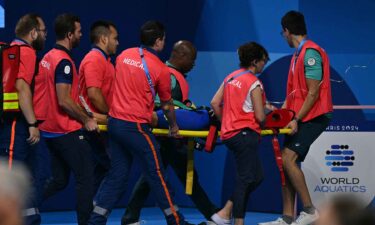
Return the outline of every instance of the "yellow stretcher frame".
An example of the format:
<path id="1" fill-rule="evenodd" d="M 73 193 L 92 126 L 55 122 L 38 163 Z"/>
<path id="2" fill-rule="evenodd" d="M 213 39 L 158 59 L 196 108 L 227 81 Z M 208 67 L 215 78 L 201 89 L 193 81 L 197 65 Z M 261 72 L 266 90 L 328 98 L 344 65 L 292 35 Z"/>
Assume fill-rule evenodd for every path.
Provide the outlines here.
<path id="1" fill-rule="evenodd" d="M 188 144 L 187 161 L 187 171 L 186 182 L 185 193 L 189 195 L 193 194 L 192 193 L 193 182 L 194 172 L 194 140 L 191 138 L 203 138 L 207 137 L 208 133 L 208 131 L 202 131 L 184 130 L 180 130 L 179 133 L 180 136 L 189 138 Z M 161 136 L 166 136 L 170 133 L 168 129 L 164 129 L 154 128 L 152 131 L 154 135 Z M 262 130 L 261 133 L 262 136 L 268 135 L 272 135 L 275 133 L 271 130 Z M 289 134 L 291 130 L 289 129 L 279 129 L 279 134 Z M 102 131 L 107 131 L 107 126 L 105 125 L 99 125 L 99 129 Z M 220 131 L 219 134 L 220 136 Z"/>
<path id="2" fill-rule="evenodd" d="M 208 133 L 208 131 L 203 131 L 185 130 L 180 130 L 179 133 L 180 136 L 185 137 L 190 137 L 203 138 L 207 137 Z M 155 128 L 152 130 L 153 134 L 157 135 L 164 136 L 168 135 L 169 131 L 170 130 L 166 129 Z M 272 135 L 274 131 L 270 130 L 262 130 L 261 133 L 262 136 L 267 135 Z M 279 129 L 279 134 L 288 134 L 290 133 L 290 129 Z M 101 131 L 107 131 L 107 125 L 99 125 L 100 132 Z"/>

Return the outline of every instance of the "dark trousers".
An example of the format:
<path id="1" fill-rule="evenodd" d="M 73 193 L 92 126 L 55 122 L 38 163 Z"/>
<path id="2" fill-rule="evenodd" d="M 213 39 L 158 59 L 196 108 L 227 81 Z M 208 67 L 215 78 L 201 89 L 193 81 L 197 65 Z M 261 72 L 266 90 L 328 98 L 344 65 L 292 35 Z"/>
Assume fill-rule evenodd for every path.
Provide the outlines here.
<path id="1" fill-rule="evenodd" d="M 159 138 L 158 139 L 161 146 L 161 155 L 165 169 L 169 165 L 172 167 L 182 184 L 186 187 L 187 158 L 187 139 Z M 144 203 L 150 193 L 150 189 L 144 175 L 142 175 L 137 182 L 131 196 L 125 213 L 122 219 L 122 225 L 134 223 L 139 221 L 140 213 Z M 207 220 L 211 220 L 211 216 L 219 210 L 210 200 L 200 184 L 197 171 L 194 169 L 193 186 L 192 195 L 189 196 L 199 210 Z"/>
<path id="2" fill-rule="evenodd" d="M 263 173 L 260 159 L 258 154 L 259 134 L 249 129 L 244 129 L 236 135 L 224 141 L 225 144 L 234 155 L 235 159 L 236 167 L 236 177 L 235 186 L 234 190 L 230 199 L 233 203 L 233 218 L 244 218 L 246 208 L 250 193 L 256 189 L 263 180 Z"/>
<path id="3" fill-rule="evenodd" d="M 100 133 L 84 131 L 85 135 L 89 143 L 92 150 L 94 161 L 94 172 L 95 176 L 94 187 L 95 192 L 96 192 L 102 181 L 109 170 L 110 168 L 110 160 L 109 156 L 107 152 L 108 144 L 108 137 L 107 133 Z"/>
<path id="4" fill-rule="evenodd" d="M 25 225 L 40 225 L 41 220 L 38 208 L 41 201 L 41 195 L 43 188 L 45 178 L 39 169 L 42 162 L 43 148 L 40 148 L 39 144 L 31 145 L 26 141 L 29 136 L 29 130 L 27 122 L 21 114 L 17 115 L 6 115 L 0 122 L 0 157 L 5 159 L 9 163 L 13 163 L 9 160 L 10 156 L 10 146 L 12 129 L 12 125 L 15 118 L 14 140 L 12 160 L 24 164 L 31 174 L 32 176 L 32 190 L 23 213 L 25 217 Z"/>
<path id="5" fill-rule="evenodd" d="M 95 206 L 90 218 L 89 224 L 106 224 L 107 217 L 125 191 L 127 185 L 128 177 L 133 159 L 133 157 L 138 159 L 144 172 L 146 179 L 160 207 L 164 213 L 168 224 L 185 224 L 183 216 L 179 213 L 178 209 L 174 204 L 173 198 L 168 187 L 168 183 L 164 176 L 165 172 L 160 159 L 159 147 L 148 125 L 124 121 L 110 117 L 108 126 L 109 128 L 109 141 L 111 164 L 110 170 L 104 179 L 95 197 L 94 202 Z"/>
<path id="6" fill-rule="evenodd" d="M 79 131 L 72 132 L 56 138 L 46 138 L 46 142 L 50 153 L 52 170 L 52 178 L 47 183 L 44 192 L 44 198 L 47 198 L 64 189 L 68 184 L 71 171 L 75 177 L 76 185 L 77 204 L 76 208 L 78 221 L 78 225 L 86 225 L 93 207 L 92 202 L 94 191 L 94 162 L 92 152 L 89 144 L 82 131 L 78 130 Z"/>

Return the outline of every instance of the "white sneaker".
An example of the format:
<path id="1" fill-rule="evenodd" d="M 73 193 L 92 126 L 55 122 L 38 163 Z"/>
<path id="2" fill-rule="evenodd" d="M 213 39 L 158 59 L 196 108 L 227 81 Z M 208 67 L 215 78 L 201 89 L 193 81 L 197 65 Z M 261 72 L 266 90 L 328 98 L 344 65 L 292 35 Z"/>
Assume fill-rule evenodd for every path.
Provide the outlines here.
<path id="1" fill-rule="evenodd" d="M 302 211 L 298 217 L 291 225 L 309 225 L 313 223 L 319 218 L 318 212 L 316 209 L 314 214 L 309 214 L 303 211 Z"/>
<path id="2" fill-rule="evenodd" d="M 216 225 L 216 223 L 212 221 L 206 221 L 205 224 L 208 225 Z"/>
<path id="3" fill-rule="evenodd" d="M 130 225 L 141 225 L 141 223 L 139 221 L 131 224 L 127 224 Z"/>
<path id="4" fill-rule="evenodd" d="M 144 220 L 140 220 L 142 221 L 134 222 L 136 223 L 126 224 L 129 225 L 139 225 L 146 224 L 146 221 Z"/>
<path id="5" fill-rule="evenodd" d="M 212 216 L 211 217 L 212 220 L 215 224 L 220 225 L 231 225 L 232 223 L 232 221 L 227 219 L 222 218 L 216 213 Z"/>
<path id="6" fill-rule="evenodd" d="M 273 221 L 266 222 L 262 223 L 258 223 L 258 225 L 290 225 L 284 221 L 280 216 L 277 220 Z"/>

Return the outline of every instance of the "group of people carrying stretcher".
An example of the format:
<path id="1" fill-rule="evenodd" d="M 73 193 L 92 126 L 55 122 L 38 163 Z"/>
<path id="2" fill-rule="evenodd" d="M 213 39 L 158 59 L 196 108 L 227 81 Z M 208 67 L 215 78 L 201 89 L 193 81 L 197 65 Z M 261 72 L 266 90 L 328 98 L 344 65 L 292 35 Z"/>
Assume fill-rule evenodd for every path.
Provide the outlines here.
<path id="1" fill-rule="evenodd" d="M 208 130 L 212 126 L 220 129 L 220 138 L 234 156 L 236 167 L 236 180 L 233 193 L 222 209 L 212 203 L 200 184 L 198 176 L 194 176 L 191 199 L 207 221 L 200 224 L 238 225 L 243 224 L 249 196 L 263 180 L 262 168 L 258 153 L 259 140 L 262 129 L 271 128 L 277 134 L 279 128 L 287 127 L 290 131 L 285 140 L 283 150 L 276 155 L 279 168 L 282 173 L 283 213 L 278 220 L 260 224 L 310 224 L 318 219 L 318 212 L 313 205 L 302 172 L 297 163 L 303 161 L 311 145 L 325 129 L 331 118 L 332 106 L 328 57 L 323 49 L 307 38 L 304 16 L 297 11 L 289 11 L 281 20 L 282 34 L 289 46 L 296 49 L 291 62 L 287 83 L 287 96 L 280 110 L 267 102 L 264 86 L 256 75 L 262 72 L 269 59 L 267 49 L 255 42 L 246 43 L 238 47 L 239 67 L 226 77 L 211 101 L 211 108 L 198 109 L 189 100 L 189 87 L 185 75 L 193 68 L 197 55 L 197 50 L 191 42 L 183 40 L 175 43 L 169 59 L 164 64 L 157 55 L 164 49 L 166 33 L 163 25 L 156 21 L 147 21 L 140 29 L 140 46 L 124 50 L 117 56 L 115 66 L 109 57 L 115 54 L 118 44 L 117 26 L 107 21 L 97 21 L 91 26 L 90 37 L 93 47 L 86 55 L 77 69 L 71 56 L 71 50 L 78 46 L 82 34 L 79 17 L 71 14 L 60 14 L 55 21 L 56 44 L 37 65 L 35 52 L 43 47 L 47 32 L 42 18 L 34 14 L 27 14 L 20 19 L 16 28 L 16 38 L 11 45 L 20 45 L 20 66 L 15 85 L 19 98 L 20 111 L 17 115 L 5 113 L 1 123 L 1 154 L 11 157 L 7 152 L 12 152 L 14 159 L 21 161 L 28 165 L 34 176 L 34 196 L 27 202 L 24 212 L 26 224 L 40 224 L 41 218 L 38 209 L 42 201 L 66 187 L 72 171 L 76 181 L 78 224 L 105 224 L 111 211 L 127 189 L 127 183 L 132 162 L 136 160 L 144 171 L 135 187 L 120 224 L 140 224 L 140 210 L 151 191 L 165 216 L 167 224 L 192 224 L 187 222 L 175 203 L 168 181 L 165 176 L 165 167 L 171 165 L 182 183 L 186 183 L 187 139 L 178 134 L 181 128 L 191 130 Z M 38 184 L 38 174 L 34 173 L 37 161 L 27 164 L 31 154 L 40 154 L 39 139 L 47 143 L 51 161 L 52 177 L 43 185 Z M 298 217 L 294 219 L 294 196 L 297 191 L 304 207 Z M 153 127 L 169 129 L 169 135 L 156 137 L 152 132 Z M 106 124 L 108 132 L 98 132 L 99 126 Z M 175 104 L 182 109 L 175 110 Z M 267 118 L 266 111 L 272 111 Z M 156 101 L 158 110 L 154 111 Z"/>

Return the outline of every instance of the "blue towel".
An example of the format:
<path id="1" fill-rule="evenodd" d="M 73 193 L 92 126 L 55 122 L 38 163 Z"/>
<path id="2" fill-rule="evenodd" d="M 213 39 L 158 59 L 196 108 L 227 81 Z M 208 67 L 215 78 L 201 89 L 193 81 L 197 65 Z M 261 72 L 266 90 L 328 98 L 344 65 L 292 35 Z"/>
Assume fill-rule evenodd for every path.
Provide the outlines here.
<path id="1" fill-rule="evenodd" d="M 194 111 L 182 109 L 177 109 L 175 110 L 177 123 L 178 125 L 180 130 L 208 130 L 209 128 L 210 122 L 208 112 L 205 110 L 198 110 Z M 158 118 L 158 123 L 157 128 L 164 128 L 168 129 L 169 126 L 165 116 L 164 115 L 162 110 L 157 110 L 159 111 L 156 111 Z"/>

